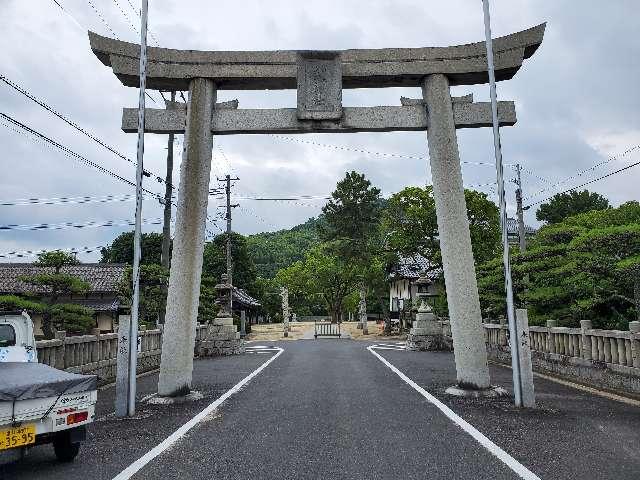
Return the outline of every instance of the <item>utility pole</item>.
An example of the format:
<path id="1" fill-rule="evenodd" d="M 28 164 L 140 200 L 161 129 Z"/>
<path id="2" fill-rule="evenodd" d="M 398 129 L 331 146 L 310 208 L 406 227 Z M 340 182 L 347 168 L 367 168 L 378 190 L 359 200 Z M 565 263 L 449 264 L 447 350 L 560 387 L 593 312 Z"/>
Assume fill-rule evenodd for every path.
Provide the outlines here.
<path id="1" fill-rule="evenodd" d="M 120 367 L 124 367 L 128 353 L 128 387 L 125 396 L 124 388 L 117 392 L 116 405 L 116 415 L 121 417 L 127 415 L 131 417 L 135 414 L 135 408 L 137 372 L 137 352 L 139 293 L 139 283 L 141 248 L 140 243 L 141 236 L 142 194 L 144 142 L 145 108 L 146 72 L 147 62 L 147 34 L 148 0 L 142 0 L 141 21 L 140 35 L 141 33 L 139 72 L 138 136 L 137 151 L 136 178 L 136 201 L 134 243 L 134 253 L 132 273 L 132 286 L 133 294 L 132 298 L 131 315 L 128 334 L 128 351 L 124 353 Z M 126 395 L 126 410 L 123 399 Z M 124 377 L 124 371 L 118 375 Z M 124 387 L 125 381 L 120 384 Z"/>
<path id="2" fill-rule="evenodd" d="M 218 181 L 225 182 L 226 204 L 226 216 L 225 216 L 227 225 L 226 232 L 226 257 L 227 275 L 229 284 L 233 286 L 232 275 L 232 254 L 231 243 L 232 223 L 231 209 L 240 205 L 238 204 L 231 204 L 231 181 L 236 181 L 240 179 L 237 177 L 231 178 L 231 176 L 227 174 L 223 179 L 218 179 Z M 229 310 L 232 314 L 232 293 L 229 297 Z"/>
<path id="3" fill-rule="evenodd" d="M 168 139 L 166 166 L 164 206 L 163 230 L 162 235 L 161 265 L 168 270 L 170 265 L 171 225 L 170 227 L 172 208 L 172 193 L 173 187 L 172 183 L 174 138 L 174 134 L 170 133 Z M 165 310 L 161 310 L 159 314 L 158 323 L 164 325 L 165 314 Z M 166 299 L 168 286 L 163 284 L 162 290 Z M 175 102 L 175 91 L 171 91 L 171 103 Z"/>
<path id="4" fill-rule="evenodd" d="M 161 259 L 161 263 L 163 267 L 168 269 L 170 266 L 170 252 L 171 230 L 170 226 L 172 207 L 172 182 L 173 160 L 174 138 L 174 134 L 170 132 L 168 139 L 168 147 L 166 165 L 164 205 L 163 234 Z M 176 93 L 172 90 L 171 95 L 171 103 L 175 102 Z"/>
<path id="5" fill-rule="evenodd" d="M 502 231 L 503 257 L 505 280 L 505 287 L 508 323 L 509 327 L 512 364 L 514 398 L 516 407 L 531 407 L 535 406 L 532 386 L 527 386 L 523 389 L 522 369 L 523 367 L 520 352 L 520 337 L 515 315 L 509 246 L 508 241 L 506 206 L 504 187 L 503 165 L 501 149 L 497 102 L 496 83 L 494 67 L 493 44 L 491 34 L 489 4 L 489 0 L 482 0 L 484 21 L 486 53 L 490 90 L 494 145 L 500 213 Z M 530 375 L 525 371 L 525 378 L 530 380 Z M 523 390 L 526 395 L 523 399 Z"/>
<path id="6" fill-rule="evenodd" d="M 519 241 L 519 248 L 521 253 L 526 251 L 526 236 L 524 220 L 523 216 L 522 195 L 521 168 L 521 166 L 518 162 L 516 165 L 516 177 L 515 182 L 517 186 L 516 192 L 517 214 L 518 227 Z"/>

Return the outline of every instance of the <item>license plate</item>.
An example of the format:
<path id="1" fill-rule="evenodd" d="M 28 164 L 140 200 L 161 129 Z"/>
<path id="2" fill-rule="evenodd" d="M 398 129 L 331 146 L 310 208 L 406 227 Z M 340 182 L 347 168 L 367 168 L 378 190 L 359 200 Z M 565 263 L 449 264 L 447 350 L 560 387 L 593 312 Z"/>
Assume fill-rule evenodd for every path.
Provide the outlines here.
<path id="1" fill-rule="evenodd" d="M 31 424 L 9 429 L 0 430 L 0 450 L 19 447 L 35 443 L 36 433 L 35 425 Z"/>

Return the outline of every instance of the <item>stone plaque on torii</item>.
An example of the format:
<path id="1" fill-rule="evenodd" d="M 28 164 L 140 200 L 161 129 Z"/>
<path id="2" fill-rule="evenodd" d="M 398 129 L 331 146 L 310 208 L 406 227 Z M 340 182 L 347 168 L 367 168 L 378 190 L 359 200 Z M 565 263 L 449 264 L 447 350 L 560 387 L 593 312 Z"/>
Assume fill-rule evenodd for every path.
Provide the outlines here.
<path id="1" fill-rule="evenodd" d="M 212 136 L 229 134 L 382 132 L 393 131 L 426 131 L 456 365 L 458 385 L 485 390 L 490 384 L 485 344 L 457 142 L 456 129 L 492 126 L 490 102 L 473 102 L 472 96 L 450 97 L 450 86 L 488 83 L 487 59 L 485 41 L 460 46 L 419 48 L 364 49 L 337 51 L 201 51 L 148 48 L 147 89 L 189 90 L 188 104 L 171 108 L 146 110 L 145 132 L 162 134 L 185 133 L 185 138 L 176 216 L 176 227 L 170 277 L 158 394 L 172 395 L 190 388 L 211 162 Z M 525 60 L 533 55 L 542 42 L 545 25 L 541 25 L 493 40 L 495 74 L 498 81 L 512 78 Z M 138 87 L 140 46 L 89 33 L 91 47 L 96 56 L 111 69 L 125 86 Z M 268 89 L 297 89 L 297 108 L 241 109 L 236 102 L 215 103 L 217 90 L 264 90 Z M 397 106 L 342 107 L 342 88 L 380 88 L 384 87 L 422 87 L 422 99 L 402 98 Z M 513 102 L 498 102 L 499 125 L 512 126 L 517 121 Z M 138 110 L 124 108 L 121 128 L 127 132 L 136 132 Z"/>

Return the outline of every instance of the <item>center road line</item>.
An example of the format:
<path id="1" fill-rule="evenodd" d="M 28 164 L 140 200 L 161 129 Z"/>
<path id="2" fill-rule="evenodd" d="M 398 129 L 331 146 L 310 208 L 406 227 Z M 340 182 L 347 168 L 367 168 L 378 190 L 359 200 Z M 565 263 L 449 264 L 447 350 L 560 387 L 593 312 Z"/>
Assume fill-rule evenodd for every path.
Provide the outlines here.
<path id="1" fill-rule="evenodd" d="M 519 476 L 522 480 L 541 480 L 540 478 L 512 457 L 465 420 L 459 416 L 447 406 L 431 394 L 417 384 L 379 354 L 374 351 L 375 345 L 366 348 L 376 357 L 404 381 L 440 410 L 446 416 L 466 432 Z"/>
<path id="2" fill-rule="evenodd" d="M 213 402 L 155 447 L 137 460 L 112 479 L 115 480 L 128 480 L 152 460 L 170 447 L 186 434 L 190 430 L 204 419 L 230 397 L 239 391 L 272 362 L 284 352 L 284 348 L 276 347 L 279 351 L 272 357 Z"/>

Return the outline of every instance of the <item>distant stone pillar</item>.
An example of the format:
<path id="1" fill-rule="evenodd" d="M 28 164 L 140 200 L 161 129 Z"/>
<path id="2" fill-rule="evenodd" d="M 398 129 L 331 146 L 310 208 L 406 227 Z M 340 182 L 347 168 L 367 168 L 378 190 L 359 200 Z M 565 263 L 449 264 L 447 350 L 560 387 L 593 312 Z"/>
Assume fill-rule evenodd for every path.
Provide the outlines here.
<path id="1" fill-rule="evenodd" d="M 243 339 L 246 335 L 246 312 L 243 308 L 243 310 L 241 310 L 240 321 L 240 335 Z"/>
<path id="2" fill-rule="evenodd" d="M 451 326 L 458 384 L 462 387 L 473 389 L 487 389 L 490 385 L 490 380 L 476 277 L 459 156 L 451 96 L 447 77 L 443 73 L 426 76 L 422 87 L 427 116 L 427 135 L 438 228 Z"/>
<path id="3" fill-rule="evenodd" d="M 211 163 L 212 145 L 212 117 L 216 96 L 216 87 L 210 79 L 196 78 L 190 82 L 186 121 L 185 144 L 180 172 L 180 180 L 176 213 L 176 224 L 171 264 L 158 388 L 159 396 L 176 396 L 188 393 L 191 387 L 196 329 L 199 301 Z"/>
<path id="4" fill-rule="evenodd" d="M 363 335 L 368 335 L 367 313 L 366 294 L 366 288 L 363 284 L 360 289 L 360 295 L 359 314 L 360 320 L 359 318 L 360 325 L 363 331 Z"/>
<path id="5" fill-rule="evenodd" d="M 282 301 L 283 323 L 283 336 L 288 338 L 289 326 L 289 312 L 288 295 L 288 291 L 287 287 L 282 287 L 281 294 Z"/>

